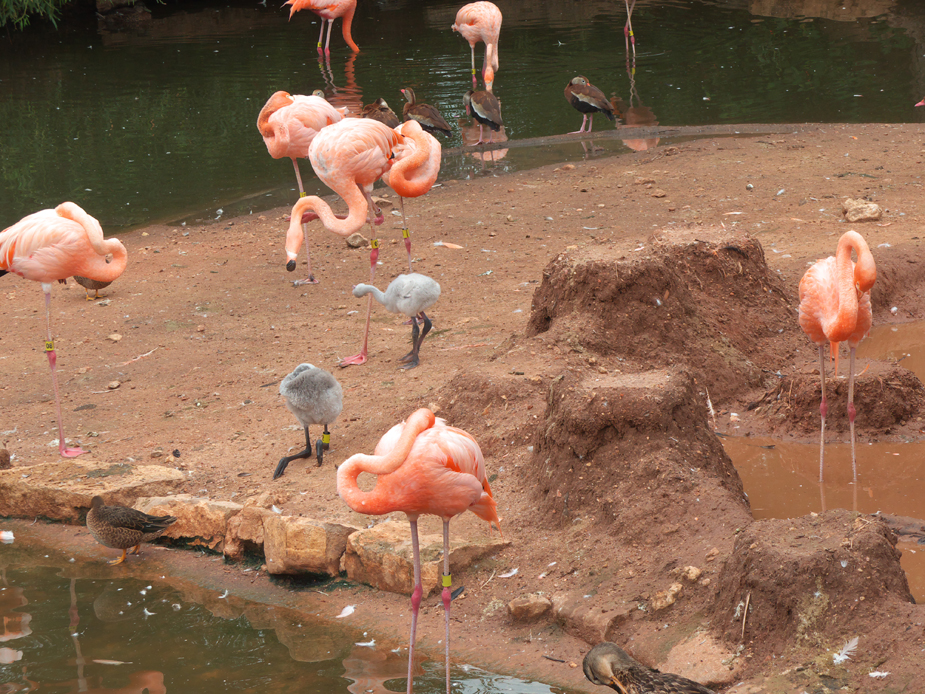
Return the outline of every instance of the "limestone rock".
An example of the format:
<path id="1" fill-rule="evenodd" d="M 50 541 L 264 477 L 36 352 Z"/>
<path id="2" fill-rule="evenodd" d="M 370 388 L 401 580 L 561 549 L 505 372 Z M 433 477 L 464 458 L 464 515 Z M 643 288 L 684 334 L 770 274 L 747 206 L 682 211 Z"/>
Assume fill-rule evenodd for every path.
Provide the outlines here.
<path id="1" fill-rule="evenodd" d="M 244 508 L 237 514 L 228 519 L 223 552 L 226 558 L 234 560 L 242 560 L 246 552 L 256 553 L 262 555 L 264 551 L 264 518 L 274 514 L 266 509 L 245 503 Z"/>
<path id="2" fill-rule="evenodd" d="M 697 582 L 700 578 L 702 574 L 702 570 L 694 566 L 687 566 L 683 567 L 678 567 L 670 571 L 670 575 L 675 578 L 682 579 L 691 583 Z"/>
<path id="3" fill-rule="evenodd" d="M 93 495 L 102 495 L 108 504 L 118 504 L 130 506 L 140 497 L 166 494 L 182 485 L 186 478 L 181 472 L 172 468 L 154 465 L 133 465 L 122 463 L 108 463 L 83 458 L 29 466 L 22 466 L 0 471 L 0 516 L 31 518 L 39 517 L 62 521 L 77 521 L 88 511 Z"/>
<path id="4" fill-rule="evenodd" d="M 382 590 L 409 595 L 413 589 L 413 567 L 409 523 L 389 521 L 355 533 L 348 540 L 345 558 L 345 566 L 349 580 L 367 584 Z M 463 570 L 473 563 L 508 546 L 510 542 L 483 536 L 481 540 L 467 541 L 451 538 L 450 555 L 451 572 L 455 574 Z M 425 597 L 433 593 L 441 581 L 443 536 L 419 534 L 422 568 L 422 583 Z"/>
<path id="5" fill-rule="evenodd" d="M 616 609 L 589 604 L 587 599 L 582 597 L 572 598 L 565 596 L 553 596 L 553 607 L 557 621 L 565 631 L 591 644 L 607 641 L 612 641 L 618 638 L 618 632 L 621 626 L 632 617 L 635 606 L 623 606 Z"/>
<path id="6" fill-rule="evenodd" d="M 875 203 L 859 199 L 854 199 L 846 198 L 842 204 L 846 221 L 852 223 L 868 221 L 877 221 L 881 219 L 882 215 L 882 209 Z"/>
<path id="7" fill-rule="evenodd" d="M 650 606 L 653 611 L 660 611 L 674 604 L 684 588 L 681 583 L 673 583 L 668 589 L 657 593 L 650 603 Z"/>
<path id="8" fill-rule="evenodd" d="M 697 682 L 708 684 L 713 688 L 730 684 L 737 678 L 740 664 L 735 653 L 722 645 L 722 643 L 706 632 L 697 631 L 671 649 L 665 659 L 656 666 L 660 671 L 674 673 Z"/>
<path id="9" fill-rule="evenodd" d="M 368 246 L 368 240 L 358 232 L 352 234 L 346 238 L 347 245 L 351 248 L 360 248 Z"/>
<path id="10" fill-rule="evenodd" d="M 552 601 L 547 597 L 539 593 L 535 593 L 517 597 L 508 603 L 508 611 L 510 615 L 515 622 L 528 622 L 537 620 L 551 610 L 552 606 Z"/>
<path id="11" fill-rule="evenodd" d="M 340 563 L 348 541 L 348 537 L 357 532 L 356 528 L 299 517 L 278 515 L 271 513 L 263 518 L 264 547 L 267 569 L 270 574 L 324 574 L 336 577 L 340 571 Z"/>
<path id="12" fill-rule="evenodd" d="M 227 530 L 228 520 L 243 509 L 242 505 L 228 501 L 215 501 L 186 494 L 182 494 L 169 497 L 151 497 L 138 499 L 134 507 L 142 512 L 154 515 L 171 515 L 179 519 L 166 530 L 161 536 L 176 539 L 193 539 L 195 544 L 203 544 L 212 549 L 222 550 Z"/>

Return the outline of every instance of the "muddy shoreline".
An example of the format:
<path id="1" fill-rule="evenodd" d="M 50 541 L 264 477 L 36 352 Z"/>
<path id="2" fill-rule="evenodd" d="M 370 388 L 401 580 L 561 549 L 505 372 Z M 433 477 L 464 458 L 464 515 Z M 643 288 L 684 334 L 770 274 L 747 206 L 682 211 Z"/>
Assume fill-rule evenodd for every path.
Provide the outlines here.
<path id="1" fill-rule="evenodd" d="M 717 604 L 721 575 L 750 516 L 721 447 L 709 435 L 703 385 L 720 413 L 738 412 L 778 386 L 776 371 L 794 380 L 803 396 L 793 412 L 761 411 L 742 417 L 737 434 L 768 432 L 810 442 L 818 405 L 812 394 L 816 352 L 796 325 L 796 286 L 808 263 L 830 254 L 845 229 L 840 203 L 846 197 L 871 199 L 885 210 L 881 222 L 856 225 L 877 255 L 879 277 L 873 295 L 875 325 L 925 318 L 921 288 L 921 158 L 909 153 L 924 130 L 918 125 L 826 125 L 812 132 L 701 140 L 508 175 L 450 182 L 407 204 L 416 270 L 438 278 L 444 293 L 431 312 L 435 328 L 424 344 L 418 369 L 398 370 L 410 331 L 392 314 L 373 312 L 369 364 L 335 372 L 344 390 L 344 412 L 332 429 L 331 463 L 373 448 L 380 435 L 419 406 L 428 406 L 474 435 L 482 447 L 510 548 L 463 577 L 468 596 L 458 607 L 457 659 L 582 691 L 593 691 L 576 667 L 589 645 L 551 617 L 532 624 L 512 624 L 505 607 L 514 597 L 541 591 L 564 604 L 583 599 L 601 614 L 618 614 L 612 634 L 642 661 L 654 666 L 698 627 L 721 635 Z M 55 287 L 52 300 L 67 430 L 100 460 L 174 466 L 189 477 L 183 492 L 242 502 L 268 490 L 284 513 L 365 526 L 370 520 L 348 511 L 334 492 L 334 465 L 294 462 L 278 482 L 270 479 L 277 460 L 302 444 L 302 434 L 277 395 L 278 381 L 303 360 L 335 371 L 337 359 L 357 351 L 365 305 L 349 294 L 353 284 L 369 279 L 368 254 L 317 228 L 309 236 L 318 286 L 292 288 L 284 268 L 285 208 L 202 227 L 152 226 L 125 236 L 130 267 L 100 302 L 86 303 L 78 286 Z M 41 349 L 44 321 L 40 290 L 32 283 L 6 276 L 0 318 L 9 329 L 0 338 L 8 378 L 0 390 L 5 407 L 0 425 L 17 467 L 53 460 L 55 431 L 51 386 Z M 811 640 L 768 650 L 788 628 L 783 620 L 773 640 L 746 636 L 736 675 L 762 691 L 791 691 L 832 675 L 819 659 L 843 641 L 849 627 L 819 625 Z M 850 627 L 864 634 L 913 633 L 877 663 L 862 661 L 839 680 L 872 692 L 863 664 L 893 671 L 892 686 L 915 676 L 923 634 L 921 609 L 891 594 L 881 602 L 868 597 Z M 882 408 L 876 421 L 859 418 L 859 435 L 912 440 L 921 438 L 921 384 L 915 378 L 894 400 L 908 409 Z M 376 630 L 400 644 L 405 637 L 406 597 L 338 587 L 328 607 L 353 594 L 384 624 Z M 394 199 L 385 198 L 387 221 L 378 233 L 383 246 L 375 283 L 383 287 L 407 266 Z M 673 569 L 696 565 L 711 582 L 691 585 L 668 611 L 640 611 L 673 583 Z M 578 297 L 569 313 L 550 276 L 597 278 L 590 269 L 610 263 L 625 285 L 557 282 Z M 210 563 L 211 581 L 234 580 L 258 592 L 264 579 Z M 85 531 L 50 525 L 39 532 L 95 552 Z M 852 537 L 869 530 L 827 514 L 825 532 Z M 656 394 L 683 416 L 638 418 Z M 884 564 L 879 574 L 893 577 L 888 536 L 869 531 Z M 637 326 L 667 326 L 661 308 L 689 330 L 626 334 Z M 422 621 L 426 651 L 440 638 L 435 609 Z M 472 515 L 453 522 L 462 537 L 486 532 Z M 873 368 L 858 387 L 878 399 Z M 581 417 L 583 407 L 610 402 L 596 417 Z M 846 423 L 833 415 L 832 437 L 845 437 Z M 520 572 L 511 580 L 488 579 L 513 567 Z M 151 549 L 149 559 L 179 554 Z M 772 679 L 789 667 L 785 684 Z M 486 648 L 482 632 L 498 637 Z"/>

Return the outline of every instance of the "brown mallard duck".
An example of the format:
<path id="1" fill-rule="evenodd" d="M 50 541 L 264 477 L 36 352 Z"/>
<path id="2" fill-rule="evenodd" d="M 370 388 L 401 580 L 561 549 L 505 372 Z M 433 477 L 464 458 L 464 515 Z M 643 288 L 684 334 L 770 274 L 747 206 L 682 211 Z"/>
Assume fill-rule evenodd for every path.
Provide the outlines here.
<path id="1" fill-rule="evenodd" d="M 87 528 L 96 540 L 104 546 L 122 550 L 121 558 L 107 562 L 114 565 L 121 563 L 126 558 L 127 550 L 131 549 L 133 554 L 137 552 L 141 543 L 153 540 L 178 519 L 172 516 L 152 516 L 128 507 L 106 505 L 101 496 L 94 496 L 86 520 Z"/>
<path id="2" fill-rule="evenodd" d="M 441 133 L 447 136 L 451 135 L 452 131 L 450 126 L 437 108 L 429 104 L 417 102 L 414 92 L 411 88 L 406 87 L 401 90 L 407 101 L 403 107 L 403 114 L 404 120 L 415 120 L 421 125 L 423 129 L 432 134 Z"/>
<path id="3" fill-rule="evenodd" d="M 380 97 L 373 103 L 364 106 L 362 113 L 362 117 L 372 119 L 380 122 L 391 128 L 398 127 L 401 123 L 396 113 L 392 110 L 384 99 Z"/>
<path id="4" fill-rule="evenodd" d="M 586 678 L 594 684 L 608 686 L 621 694 L 715 694 L 713 691 L 693 681 L 674 674 L 664 673 L 641 664 L 614 643 L 602 642 L 594 647 L 584 658 L 583 668 Z"/>
<path id="5" fill-rule="evenodd" d="M 583 114 L 583 120 L 580 130 L 568 134 L 573 134 L 585 132 L 586 121 L 588 126 L 587 132 L 591 132 L 594 113 L 603 113 L 610 121 L 615 122 L 615 118 L 613 106 L 600 89 L 591 84 L 585 76 L 575 76 L 564 89 L 564 96 L 574 108 Z"/>
<path id="6" fill-rule="evenodd" d="M 98 291 L 109 286 L 112 282 L 103 282 L 80 276 L 75 275 L 73 277 L 76 282 L 86 290 L 86 300 L 89 301 L 99 298 Z M 89 296 L 92 289 L 95 293 L 93 297 Z"/>

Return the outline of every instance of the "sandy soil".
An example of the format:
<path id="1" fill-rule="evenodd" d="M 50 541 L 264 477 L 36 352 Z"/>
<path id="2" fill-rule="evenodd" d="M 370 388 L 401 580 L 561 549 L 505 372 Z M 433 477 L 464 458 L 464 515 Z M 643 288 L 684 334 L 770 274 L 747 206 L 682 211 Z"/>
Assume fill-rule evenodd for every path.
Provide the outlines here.
<path id="1" fill-rule="evenodd" d="M 613 638 L 652 665 L 683 637 L 702 625 L 735 649 L 738 640 L 716 615 L 730 579 L 722 570 L 740 550 L 735 539 L 751 518 L 737 476 L 708 424 L 706 389 L 725 429 L 729 411 L 745 412 L 738 433 L 776 433 L 811 440 L 818 416 L 817 352 L 796 325 L 797 284 L 808 263 L 832 253 L 845 225 L 840 204 L 845 197 L 870 199 L 885 209 L 882 221 L 856 225 L 876 254 L 879 274 L 873 297 L 875 324 L 922 318 L 920 240 L 923 218 L 917 125 L 832 125 L 792 136 L 705 139 L 503 176 L 448 182 L 408 204 L 415 270 L 436 277 L 443 289 L 417 369 L 400 370 L 398 358 L 409 349 L 410 327 L 374 305 L 368 364 L 337 370 L 337 361 L 358 351 L 366 305 L 349 291 L 369 276 L 368 249 L 352 249 L 317 225 L 310 238 L 316 285 L 294 288 L 284 263 L 285 208 L 199 227 L 153 226 L 125 237 L 131 264 L 123 277 L 92 303 L 74 283 L 53 289 L 52 307 L 67 433 L 101 460 L 173 465 L 189 474 L 186 492 L 239 501 L 270 489 L 284 512 L 361 525 L 371 521 L 349 511 L 335 494 L 335 466 L 354 452 L 371 452 L 382 433 L 422 405 L 471 432 L 482 445 L 510 548 L 461 577 L 468 590 L 455 609 L 460 657 L 590 692 L 578 666 L 588 645 L 550 620 L 513 625 L 503 605 L 519 595 L 541 591 L 567 601 L 591 594 L 598 609 L 627 612 Z M 819 625 L 814 641 L 793 643 L 746 633 L 736 675 L 761 691 L 820 691 L 833 683 L 862 691 L 908 691 L 920 667 L 925 617 L 896 585 L 845 621 Z M 55 459 L 54 403 L 43 347 L 44 311 L 39 286 L 7 275 L 2 281 L 0 356 L 4 371 L 0 430 L 18 466 Z M 297 364 L 308 361 L 333 371 L 344 388 L 344 405 L 323 467 L 296 460 L 278 482 L 270 480 L 278 458 L 302 447 L 303 433 L 278 396 L 278 382 Z M 860 435 L 921 437 L 922 384 L 898 366 L 875 363 L 858 384 L 859 412 L 880 406 L 877 417 L 858 416 Z M 378 287 L 408 269 L 393 195 L 385 198 Z M 640 610 L 673 582 L 671 571 L 691 563 L 713 581 L 694 585 L 668 611 Z M 857 655 L 850 669 L 834 674 L 822 657 L 852 635 L 875 636 L 882 647 Z M 405 597 L 382 595 L 368 617 L 397 635 L 404 632 Z M 433 647 L 439 637 L 438 602 L 430 599 L 423 628 Z M 601 420 L 593 408 L 605 391 L 625 401 Z M 453 522 L 454 535 L 485 533 L 472 514 Z M 820 520 L 851 535 L 867 531 L 838 515 Z M 832 412 L 833 437 L 847 430 L 845 416 Z M 892 672 L 886 683 L 866 676 L 873 669 Z M 885 574 L 898 557 L 880 550 Z M 625 464 L 629 472 L 614 483 L 615 468 Z M 440 532 L 436 518 L 424 530 Z M 873 532 L 870 542 L 890 542 Z M 517 577 L 497 577 L 515 567 Z"/>

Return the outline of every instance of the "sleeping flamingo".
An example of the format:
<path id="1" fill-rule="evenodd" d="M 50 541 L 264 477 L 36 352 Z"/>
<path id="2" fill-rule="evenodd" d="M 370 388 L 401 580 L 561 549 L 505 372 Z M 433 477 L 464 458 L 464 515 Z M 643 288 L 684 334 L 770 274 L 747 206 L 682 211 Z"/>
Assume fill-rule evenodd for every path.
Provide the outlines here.
<path id="1" fill-rule="evenodd" d="M 309 96 L 292 95 L 284 91 L 277 91 L 269 99 L 259 113 L 257 125 L 267 147 L 269 154 L 275 159 L 290 158 L 294 168 L 301 197 L 306 196 L 296 159 L 307 157 L 311 142 L 322 128 L 342 120 L 343 115 L 323 98 L 313 94 Z M 308 263 L 308 279 L 294 281 L 295 286 L 318 283 L 312 274 L 310 253 L 306 241 L 306 251 Z"/>
<path id="2" fill-rule="evenodd" d="M 444 567 L 442 599 L 445 610 L 445 653 L 447 694 L 450 694 L 449 658 L 451 586 L 449 560 L 449 523 L 452 518 L 468 510 L 490 524 L 500 522 L 485 470 L 484 459 L 476 440 L 465 431 L 448 426 L 429 409 L 423 408 L 414 412 L 406 421 L 391 428 L 379 441 L 373 455 L 355 454 L 342 463 L 337 472 L 337 492 L 352 510 L 369 515 L 382 515 L 398 511 L 407 514 L 411 529 L 415 587 L 412 593 L 412 616 L 407 687 L 407 694 L 411 694 L 413 686 L 412 669 L 417 619 L 423 592 L 417 522 L 420 515 L 431 514 L 443 519 Z M 375 487 L 369 493 L 360 489 L 356 480 L 363 471 L 377 475 Z"/>
<path id="3" fill-rule="evenodd" d="M 56 370 L 56 356 L 50 322 L 51 283 L 77 274 L 101 282 L 110 282 L 122 275 L 127 263 L 126 249 L 118 239 L 105 239 L 99 222 L 73 202 L 63 202 L 54 209 L 47 209 L 29 215 L 0 233 L 0 276 L 11 272 L 27 279 L 40 282 L 45 295 L 47 337 L 45 346 L 54 388 L 59 436 L 59 454 L 64 457 L 74 457 L 86 452 L 79 448 L 66 448 Z M 106 262 L 110 254 L 113 261 Z"/>
<path id="4" fill-rule="evenodd" d="M 348 214 L 345 218 L 335 215 L 328 204 L 318 196 L 308 196 L 298 200 L 292 209 L 290 223 L 286 238 L 287 270 L 292 272 L 296 266 L 296 258 L 304 237 L 301 223 L 319 217 L 326 229 L 344 237 L 359 231 L 365 222 L 381 224 L 383 220 L 381 213 L 372 202 L 371 193 L 374 183 L 393 166 L 393 151 L 405 141 L 399 133 L 377 121 L 369 119 L 349 118 L 324 128 L 314 139 L 309 149 L 309 159 L 318 177 L 348 204 Z M 366 363 L 367 343 L 372 297 L 369 297 L 364 343 L 361 352 L 340 362 L 341 366 Z M 374 279 L 379 250 L 378 240 L 374 237 L 371 242 L 370 267 L 370 282 Z M 376 211 L 375 220 L 370 215 L 371 209 Z"/>
<path id="5" fill-rule="evenodd" d="M 330 55 L 329 45 L 334 19 L 342 18 L 342 33 L 345 41 L 353 52 L 359 52 L 359 48 L 353 40 L 351 34 L 351 25 L 356 8 L 357 0 L 288 0 L 284 4 L 291 5 L 290 18 L 298 11 L 305 9 L 311 10 L 321 18 L 321 31 L 317 47 L 319 54 Z M 322 42 L 326 20 L 328 24 L 328 30 L 327 39 L 322 50 Z"/>
<path id="6" fill-rule="evenodd" d="M 823 480 L 825 419 L 828 410 L 825 389 L 825 347 L 828 342 L 833 356 L 837 356 L 838 344 L 843 341 L 849 344 L 849 385 L 847 406 L 850 433 L 855 505 L 857 496 L 857 479 L 854 426 L 856 411 L 853 401 L 855 357 L 856 347 L 868 333 L 873 322 L 869 293 L 876 280 L 876 265 L 865 239 L 856 231 L 846 231 L 839 240 L 836 254 L 819 261 L 807 270 L 799 285 L 800 302 L 799 311 L 799 324 L 810 339 L 818 345 L 821 383 L 820 488 Z M 851 258 L 852 248 L 858 256 L 857 264 Z"/>
<path id="7" fill-rule="evenodd" d="M 486 46 L 482 74 L 486 89 L 491 92 L 494 72 L 499 69 L 498 52 L 498 44 L 502 19 L 502 15 L 498 7 L 491 2 L 481 0 L 464 6 L 457 12 L 455 23 L 451 26 L 452 30 L 460 33 L 469 43 L 471 52 L 471 70 L 474 90 L 478 88 L 474 58 L 474 47 L 477 42 L 484 42 Z"/>
<path id="8" fill-rule="evenodd" d="M 403 222 L 402 233 L 408 257 L 409 272 L 413 272 L 411 265 L 411 246 L 410 233 L 404 211 L 404 198 L 422 196 L 430 190 L 435 182 L 440 171 L 442 148 L 440 142 L 430 134 L 424 131 L 420 123 L 414 120 L 407 120 L 394 130 L 403 136 L 403 145 L 394 149 L 395 160 L 391 168 L 383 177 L 384 182 L 399 195 Z"/>

